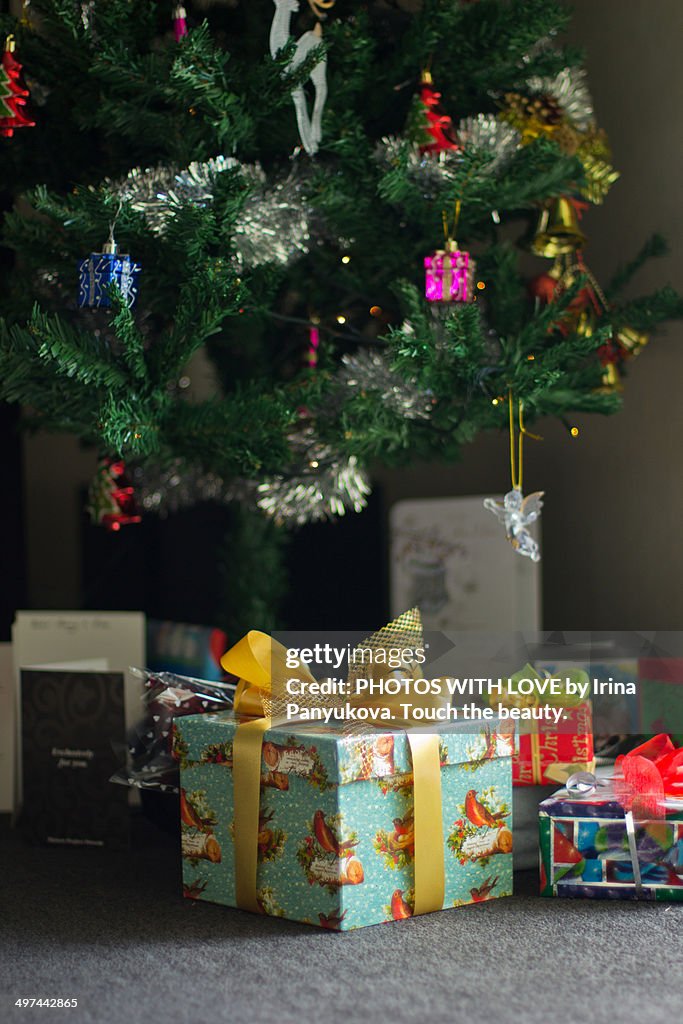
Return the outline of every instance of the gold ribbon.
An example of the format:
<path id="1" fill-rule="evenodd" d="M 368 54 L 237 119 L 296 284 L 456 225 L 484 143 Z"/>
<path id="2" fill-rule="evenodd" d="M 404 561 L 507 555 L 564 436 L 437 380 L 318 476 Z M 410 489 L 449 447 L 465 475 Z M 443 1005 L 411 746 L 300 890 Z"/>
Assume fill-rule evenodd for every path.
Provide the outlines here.
<path id="1" fill-rule="evenodd" d="M 451 294 L 453 271 L 450 251 L 446 249 L 441 257 L 442 263 L 442 301 L 451 301 Z"/>
<path id="2" fill-rule="evenodd" d="M 595 757 L 589 761 L 565 762 L 552 762 L 543 767 L 541 755 L 539 734 L 537 730 L 537 723 L 534 723 L 534 730 L 530 733 L 532 772 L 532 783 L 538 785 L 554 782 L 561 785 L 565 783 L 570 776 L 578 771 L 588 771 L 593 772 L 595 768 Z"/>
<path id="3" fill-rule="evenodd" d="M 282 644 L 260 631 L 251 631 L 222 657 L 221 665 L 229 673 L 239 678 L 234 701 L 234 712 L 245 719 L 238 723 L 233 742 L 233 764 L 236 903 L 240 908 L 257 912 L 257 846 L 261 772 L 262 742 L 267 730 L 285 724 L 286 681 L 294 678 L 309 683 L 315 681 L 304 664 L 287 665 L 287 650 Z M 408 733 L 413 765 L 415 841 L 415 915 L 443 909 L 445 882 L 439 736 L 421 732 Z M 407 730 L 413 723 L 399 715 L 399 704 L 412 703 L 422 708 L 441 707 L 448 702 L 444 695 L 416 695 L 409 692 L 372 698 L 357 692 L 345 699 L 355 707 L 389 709 L 393 720 L 373 723 L 374 727 Z M 297 694 L 299 706 L 317 707 L 343 703 L 340 698 L 313 699 Z"/>
<path id="4" fill-rule="evenodd" d="M 574 774 L 578 771 L 595 772 L 595 757 L 588 762 L 568 763 L 557 762 L 546 766 L 545 773 L 546 779 L 559 784 L 564 784 Z"/>
<path id="5" fill-rule="evenodd" d="M 415 845 L 415 893 L 414 914 L 419 915 L 442 909 L 445 895 L 445 884 L 441 781 L 439 754 L 439 736 L 421 733 L 408 733 L 413 763 Z"/>

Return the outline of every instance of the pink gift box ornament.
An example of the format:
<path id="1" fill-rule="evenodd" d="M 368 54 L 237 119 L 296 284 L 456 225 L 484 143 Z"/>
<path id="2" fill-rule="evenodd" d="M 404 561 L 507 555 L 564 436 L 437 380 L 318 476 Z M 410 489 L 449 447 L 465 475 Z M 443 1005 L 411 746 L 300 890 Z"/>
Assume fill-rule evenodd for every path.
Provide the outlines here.
<path id="1" fill-rule="evenodd" d="M 475 267 L 475 262 L 468 252 L 459 250 L 456 242 L 448 241 L 446 250 L 439 250 L 424 258 L 425 274 L 425 294 L 428 301 L 437 302 L 472 302 Z"/>

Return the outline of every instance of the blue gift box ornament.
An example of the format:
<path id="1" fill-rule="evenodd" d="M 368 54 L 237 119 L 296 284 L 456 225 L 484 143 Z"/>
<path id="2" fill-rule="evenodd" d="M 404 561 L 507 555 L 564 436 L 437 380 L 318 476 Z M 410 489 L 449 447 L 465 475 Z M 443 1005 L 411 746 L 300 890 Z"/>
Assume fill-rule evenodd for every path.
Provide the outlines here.
<path id="1" fill-rule="evenodd" d="M 111 284 L 116 285 L 128 306 L 132 307 L 137 297 L 139 275 L 141 271 L 141 266 L 133 262 L 128 254 L 121 254 L 112 234 L 100 253 L 92 253 L 79 263 L 79 286 L 78 303 L 79 307 L 110 307 L 111 303 L 108 289 Z"/>

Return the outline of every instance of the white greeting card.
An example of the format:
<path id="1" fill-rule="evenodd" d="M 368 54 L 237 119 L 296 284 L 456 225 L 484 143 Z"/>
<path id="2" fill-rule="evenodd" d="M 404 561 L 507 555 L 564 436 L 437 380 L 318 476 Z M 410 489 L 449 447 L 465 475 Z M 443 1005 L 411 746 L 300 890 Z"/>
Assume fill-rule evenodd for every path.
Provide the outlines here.
<path id="1" fill-rule="evenodd" d="M 391 548 L 391 609 L 394 616 L 413 606 L 419 606 L 425 629 L 498 632 L 540 628 L 540 579 L 539 564 L 519 555 L 507 540 L 502 525 L 483 505 L 483 496 L 404 500 L 393 506 L 390 516 Z"/>

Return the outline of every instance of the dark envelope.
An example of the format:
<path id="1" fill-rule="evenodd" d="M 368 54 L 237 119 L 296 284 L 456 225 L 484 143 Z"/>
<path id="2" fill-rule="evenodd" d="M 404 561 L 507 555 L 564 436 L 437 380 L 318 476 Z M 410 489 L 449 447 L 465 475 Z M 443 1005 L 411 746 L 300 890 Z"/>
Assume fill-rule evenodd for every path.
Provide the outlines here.
<path id="1" fill-rule="evenodd" d="M 21 669 L 21 708 L 23 791 L 22 827 L 27 839 L 57 846 L 123 847 L 128 843 L 128 789 L 108 781 L 120 764 L 120 757 L 113 751 L 125 743 L 124 678 L 122 673 L 41 669 Z"/>

